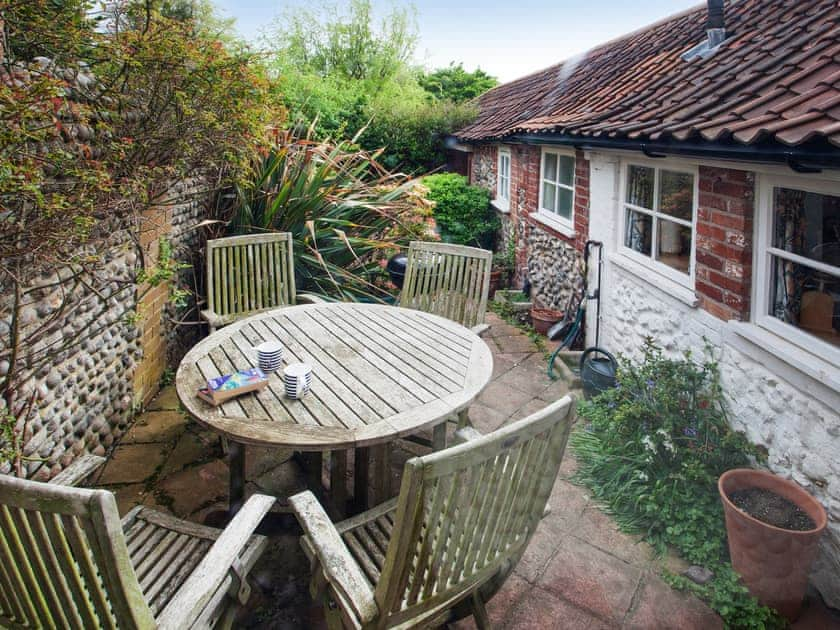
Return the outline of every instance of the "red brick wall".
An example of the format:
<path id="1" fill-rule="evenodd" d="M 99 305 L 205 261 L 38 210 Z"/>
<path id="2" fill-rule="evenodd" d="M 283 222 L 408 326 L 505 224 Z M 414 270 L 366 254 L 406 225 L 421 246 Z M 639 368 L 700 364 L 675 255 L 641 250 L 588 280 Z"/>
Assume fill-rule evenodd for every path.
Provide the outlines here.
<path id="1" fill-rule="evenodd" d="M 699 201 L 697 227 L 695 288 L 702 308 L 720 319 L 748 320 L 750 313 L 750 282 L 752 271 L 753 222 L 755 199 L 755 178 L 753 173 L 747 171 L 700 166 L 699 172 Z"/>

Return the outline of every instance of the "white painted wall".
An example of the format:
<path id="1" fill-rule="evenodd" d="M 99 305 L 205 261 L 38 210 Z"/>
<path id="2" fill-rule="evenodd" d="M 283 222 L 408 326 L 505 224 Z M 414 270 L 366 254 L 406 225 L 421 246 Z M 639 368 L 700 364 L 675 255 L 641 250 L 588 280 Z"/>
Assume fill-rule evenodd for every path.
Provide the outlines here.
<path id="1" fill-rule="evenodd" d="M 830 605 L 840 609 L 840 393 L 826 384 L 826 379 L 805 373 L 779 357 L 753 333 L 754 325 L 724 322 L 693 306 L 689 295 L 662 290 L 669 288 L 654 273 L 626 263 L 616 250 L 619 239 L 616 229 L 618 216 L 618 160 L 615 156 L 591 154 L 590 238 L 605 242 L 607 256 L 601 300 L 601 345 L 610 351 L 638 358 L 643 337 L 652 336 L 668 353 L 678 354 L 688 350 L 701 355 L 707 339 L 720 362 L 722 381 L 733 426 L 744 431 L 751 440 L 768 448 L 768 467 L 778 474 L 796 481 L 820 500 L 829 513 L 829 534 L 823 538 L 823 551 L 811 579 Z M 588 317 L 587 341 L 594 344 L 594 317 Z M 594 282 L 595 264 L 590 268 L 590 282 Z M 803 361 L 804 352 L 799 352 L 798 361 Z"/>

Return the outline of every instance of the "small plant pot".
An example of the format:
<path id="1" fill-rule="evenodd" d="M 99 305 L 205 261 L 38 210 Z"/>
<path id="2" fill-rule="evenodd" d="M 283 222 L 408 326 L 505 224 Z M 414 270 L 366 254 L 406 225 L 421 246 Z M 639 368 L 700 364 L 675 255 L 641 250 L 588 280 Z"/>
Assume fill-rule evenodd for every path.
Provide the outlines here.
<path id="1" fill-rule="evenodd" d="M 750 593 L 763 604 L 775 609 L 792 622 L 798 617 L 806 590 L 809 571 L 818 551 L 819 540 L 827 524 L 827 516 L 824 508 L 817 500 L 795 483 L 765 471 L 746 469 L 732 469 L 719 478 L 718 487 L 724 509 L 729 549 L 733 567 L 741 576 Z M 783 529 L 763 522 L 736 507 L 729 498 L 731 493 L 748 488 L 758 488 L 770 491 L 788 500 L 807 514 L 817 526 L 813 530 L 799 531 Z"/>
<path id="2" fill-rule="evenodd" d="M 502 281 L 503 271 L 494 269 L 490 273 L 489 291 L 490 295 L 495 295 L 496 291 L 502 286 Z"/>
<path id="3" fill-rule="evenodd" d="M 549 329 L 552 325 L 563 317 L 563 312 L 551 309 L 532 307 L 530 313 L 533 326 L 536 332 L 542 335 L 546 335 Z"/>

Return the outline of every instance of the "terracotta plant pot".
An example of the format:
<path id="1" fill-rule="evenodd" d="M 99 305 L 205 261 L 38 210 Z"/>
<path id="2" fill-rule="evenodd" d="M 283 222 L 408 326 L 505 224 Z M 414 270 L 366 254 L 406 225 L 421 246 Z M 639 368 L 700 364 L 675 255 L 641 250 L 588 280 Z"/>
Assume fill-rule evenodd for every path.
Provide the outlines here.
<path id="1" fill-rule="evenodd" d="M 501 287 L 501 282 L 503 273 L 502 270 L 493 269 L 490 273 L 489 291 L 489 295 L 494 295 L 497 290 Z"/>
<path id="2" fill-rule="evenodd" d="M 563 317 L 563 312 L 551 309 L 532 307 L 530 313 L 533 326 L 536 332 L 542 335 L 546 335 L 549 329 L 552 325 Z"/>
<path id="3" fill-rule="evenodd" d="M 729 548 L 733 567 L 741 576 L 748 589 L 761 603 L 773 608 L 792 622 L 798 617 L 805 592 L 810 567 L 817 554 L 819 539 L 827 524 L 827 515 L 822 505 L 797 484 L 765 471 L 749 469 L 733 469 L 723 474 L 719 480 L 718 487 L 724 509 Z M 805 512 L 817 526 L 813 530 L 797 531 L 778 528 L 754 518 L 735 506 L 729 499 L 729 494 L 747 488 L 759 488 L 771 491 L 793 503 Z"/>

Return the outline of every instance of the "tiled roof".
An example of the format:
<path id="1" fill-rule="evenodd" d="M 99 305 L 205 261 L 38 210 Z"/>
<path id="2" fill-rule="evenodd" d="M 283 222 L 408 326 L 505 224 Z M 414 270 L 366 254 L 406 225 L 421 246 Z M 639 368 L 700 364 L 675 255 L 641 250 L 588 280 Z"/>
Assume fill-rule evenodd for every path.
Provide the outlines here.
<path id="1" fill-rule="evenodd" d="M 706 38 L 706 4 L 593 49 L 580 58 L 570 60 L 490 90 L 479 98 L 480 114 L 475 122 L 455 134 L 464 141 L 491 140 L 518 133 L 555 133 L 564 135 L 658 142 L 700 140 L 752 144 L 768 140 L 790 145 L 826 140 L 840 147 L 840 4 L 835 0 L 735 0 L 726 2 L 727 41 L 710 57 L 684 61 L 680 55 Z"/>

